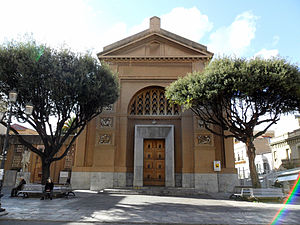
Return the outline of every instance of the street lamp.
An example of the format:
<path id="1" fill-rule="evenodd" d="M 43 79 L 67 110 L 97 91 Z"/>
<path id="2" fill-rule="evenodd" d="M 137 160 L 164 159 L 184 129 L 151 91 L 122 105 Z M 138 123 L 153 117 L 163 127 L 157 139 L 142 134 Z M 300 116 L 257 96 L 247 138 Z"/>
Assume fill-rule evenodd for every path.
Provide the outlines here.
<path id="1" fill-rule="evenodd" d="M 5 211 L 5 209 L 1 207 L 1 197 L 3 196 L 2 192 L 2 188 L 4 180 L 4 167 L 7 154 L 8 150 L 8 143 L 9 135 L 11 120 L 13 113 L 13 107 L 16 102 L 18 94 L 15 90 L 13 90 L 9 92 L 8 107 L 9 109 L 5 112 L 1 112 L 0 115 L 0 121 L 1 123 L 4 119 L 7 113 L 8 113 L 7 124 L 6 134 L 5 136 L 4 143 L 1 156 L 0 175 L 0 213 Z M 27 117 L 27 118 L 31 115 L 33 110 L 33 106 L 31 104 L 27 104 L 25 108 L 25 113 Z M 24 122 L 27 120 L 23 121 Z"/>

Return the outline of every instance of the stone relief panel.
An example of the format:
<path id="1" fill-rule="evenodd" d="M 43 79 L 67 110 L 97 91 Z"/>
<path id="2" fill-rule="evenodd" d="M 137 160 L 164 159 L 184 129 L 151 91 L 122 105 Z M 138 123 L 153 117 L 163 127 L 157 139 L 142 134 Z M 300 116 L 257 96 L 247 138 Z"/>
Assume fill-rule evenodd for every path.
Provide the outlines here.
<path id="1" fill-rule="evenodd" d="M 101 134 L 99 140 L 99 144 L 111 144 L 112 142 L 112 138 L 111 134 Z"/>
<path id="2" fill-rule="evenodd" d="M 197 146 L 201 145 L 205 145 L 209 146 L 213 145 L 213 139 L 212 134 L 196 134 L 196 138 L 195 143 Z"/>
<path id="3" fill-rule="evenodd" d="M 113 118 L 111 117 L 100 117 L 99 124 L 99 128 L 112 128 L 113 126 Z"/>
<path id="4" fill-rule="evenodd" d="M 114 140 L 113 139 L 113 134 L 111 133 L 99 133 L 98 135 L 97 133 L 96 140 L 96 145 L 113 145 Z"/>
<path id="5" fill-rule="evenodd" d="M 107 112 L 113 111 L 113 104 L 111 104 L 105 107 L 103 107 L 103 111 L 109 111 Z"/>
<path id="6" fill-rule="evenodd" d="M 204 123 L 203 120 L 202 120 L 198 118 L 196 118 L 196 128 L 199 129 L 205 129 Z M 209 124 L 208 127 L 210 128 L 213 126 Z"/>

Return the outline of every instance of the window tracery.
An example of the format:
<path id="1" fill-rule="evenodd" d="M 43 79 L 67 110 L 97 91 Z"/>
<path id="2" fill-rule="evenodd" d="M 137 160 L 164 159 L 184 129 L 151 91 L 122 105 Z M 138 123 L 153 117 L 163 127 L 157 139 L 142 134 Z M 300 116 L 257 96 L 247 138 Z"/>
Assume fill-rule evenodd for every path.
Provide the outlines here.
<path id="1" fill-rule="evenodd" d="M 132 115 L 141 115 L 146 116 L 150 115 L 155 116 L 163 116 L 167 115 L 172 116 L 181 114 L 180 113 L 180 107 L 176 104 L 170 104 L 166 98 L 165 97 L 165 92 L 163 88 L 159 87 L 150 87 L 143 90 L 136 94 L 136 96 L 131 100 L 129 110 L 129 114 Z"/>

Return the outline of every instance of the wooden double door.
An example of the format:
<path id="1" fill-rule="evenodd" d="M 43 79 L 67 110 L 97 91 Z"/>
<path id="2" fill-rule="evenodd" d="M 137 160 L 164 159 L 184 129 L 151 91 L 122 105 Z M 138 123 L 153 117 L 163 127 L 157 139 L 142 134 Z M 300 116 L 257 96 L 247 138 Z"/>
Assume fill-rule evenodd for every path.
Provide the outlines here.
<path id="1" fill-rule="evenodd" d="M 144 149 L 143 168 L 143 182 L 144 186 L 165 186 L 165 139 L 145 139 L 144 142 Z"/>

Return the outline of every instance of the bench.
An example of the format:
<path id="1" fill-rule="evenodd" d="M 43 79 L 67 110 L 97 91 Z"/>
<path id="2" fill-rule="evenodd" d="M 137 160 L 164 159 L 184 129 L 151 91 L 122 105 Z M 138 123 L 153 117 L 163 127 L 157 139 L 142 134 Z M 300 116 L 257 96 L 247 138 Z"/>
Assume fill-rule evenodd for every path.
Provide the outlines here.
<path id="1" fill-rule="evenodd" d="M 25 184 L 22 190 L 18 191 L 17 196 L 22 195 L 23 195 L 23 198 L 28 198 L 29 196 L 29 194 L 37 194 L 42 195 L 44 190 L 44 185 L 40 184 Z M 53 195 L 63 195 L 66 197 L 68 197 L 70 195 L 75 196 L 75 194 L 72 189 L 70 185 L 55 185 L 53 189 Z"/>
<path id="2" fill-rule="evenodd" d="M 71 185 L 60 185 L 56 186 L 56 184 L 53 189 L 53 194 L 61 194 L 65 196 L 66 197 L 71 196 L 69 195 L 75 196 L 75 192 L 74 194 L 72 187 L 71 189 Z"/>
<path id="3" fill-rule="evenodd" d="M 44 186 L 40 184 L 26 184 L 24 185 L 22 190 L 18 191 L 17 196 L 18 196 L 22 194 L 23 196 L 23 198 L 25 198 L 29 197 L 29 194 L 40 194 L 40 196 L 43 192 L 43 190 Z"/>
<path id="4" fill-rule="evenodd" d="M 246 190 L 250 188 L 252 188 L 252 186 L 235 186 L 234 189 L 233 193 L 234 191 L 234 193 L 230 195 L 229 199 L 239 200 L 243 200 L 243 196 L 246 194 Z"/>
<path id="5" fill-rule="evenodd" d="M 272 199 L 276 200 L 281 201 L 285 198 L 285 196 L 281 188 L 257 188 L 252 190 L 251 197 L 249 198 L 253 198 L 255 200 L 270 199 L 268 200 Z"/>
<path id="6" fill-rule="evenodd" d="M 285 197 L 283 193 L 281 188 L 256 188 L 242 187 L 240 192 L 239 193 L 235 193 L 230 196 L 230 199 L 241 200 L 248 200 L 253 201 L 253 200 L 257 201 L 265 199 L 272 200 L 277 200 L 282 201 L 284 198 Z"/>

